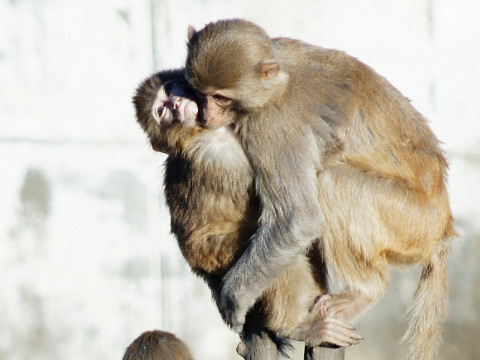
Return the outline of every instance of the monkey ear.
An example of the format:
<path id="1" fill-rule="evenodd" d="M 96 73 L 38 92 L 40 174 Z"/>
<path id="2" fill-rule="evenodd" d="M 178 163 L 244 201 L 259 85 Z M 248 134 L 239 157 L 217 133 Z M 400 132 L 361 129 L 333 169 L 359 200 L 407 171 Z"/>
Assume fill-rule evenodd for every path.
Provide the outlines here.
<path id="1" fill-rule="evenodd" d="M 260 75 L 263 80 L 271 80 L 278 76 L 278 75 L 280 71 L 280 67 L 278 63 L 274 62 L 266 62 L 261 65 L 260 70 Z"/>
<path id="2" fill-rule="evenodd" d="M 191 25 L 189 25 L 188 28 L 188 41 L 190 41 L 192 39 L 196 32 L 196 29 Z"/>

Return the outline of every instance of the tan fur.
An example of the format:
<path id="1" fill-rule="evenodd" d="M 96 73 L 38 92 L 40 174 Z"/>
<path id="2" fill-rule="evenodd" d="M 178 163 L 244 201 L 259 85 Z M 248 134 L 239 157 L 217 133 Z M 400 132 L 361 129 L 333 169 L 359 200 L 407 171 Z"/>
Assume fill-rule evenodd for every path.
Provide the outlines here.
<path id="1" fill-rule="evenodd" d="M 130 344 L 124 353 L 123 360 L 194 360 L 194 359 L 187 345 L 181 340 L 171 333 L 157 330 L 152 331 L 147 331 L 143 333 Z"/>
<path id="2" fill-rule="evenodd" d="M 262 205 L 259 228 L 253 237 L 251 245 L 225 277 L 220 298 L 220 308 L 228 322 L 235 327 L 240 326 L 249 307 L 297 256 L 319 237 L 325 261 L 345 287 L 345 292 L 335 295 L 326 303 L 328 315 L 353 322 L 384 294 L 389 282 L 389 265 L 402 267 L 417 263 L 423 265 L 423 273 L 410 310 L 411 321 L 404 341 L 408 348 L 408 359 L 432 359 L 440 339 L 440 324 L 444 320 L 447 282 L 445 268 L 451 239 L 455 234 L 446 187 L 447 163 L 438 141 L 425 120 L 402 94 L 371 68 L 343 52 L 312 46 L 296 40 L 282 38 L 270 39 L 258 26 L 243 20 L 225 20 L 209 24 L 203 29 L 192 34 L 188 45 L 187 76 L 193 87 L 207 98 L 218 96 L 229 98 L 227 105 L 210 102 L 202 109 L 207 125 L 214 127 L 234 124 L 237 135 L 252 166 L 256 189 Z M 256 70 L 273 62 L 279 65 L 278 75 L 267 80 Z M 245 40 L 246 28 L 250 39 Z M 241 67 L 235 62 L 242 58 Z M 209 65 L 214 58 L 215 68 Z"/>

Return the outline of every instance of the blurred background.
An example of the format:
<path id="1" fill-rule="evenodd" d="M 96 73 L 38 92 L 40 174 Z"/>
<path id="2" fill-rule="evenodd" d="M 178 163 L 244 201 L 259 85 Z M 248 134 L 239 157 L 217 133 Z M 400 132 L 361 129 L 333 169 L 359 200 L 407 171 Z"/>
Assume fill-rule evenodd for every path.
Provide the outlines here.
<path id="1" fill-rule="evenodd" d="M 476 0 L 334 0 L 228 0 L 0 0 L 0 360 L 55 359 L 121 359 L 126 346 L 143 331 L 157 328 L 174 332 L 189 344 L 197 359 L 239 359 L 235 352 L 238 337 L 223 324 L 205 285 L 190 273 L 169 230 L 169 215 L 164 203 L 161 184 L 164 155 L 153 152 L 135 121 L 131 98 L 138 83 L 155 70 L 183 66 L 187 27 L 190 23 L 198 28 L 215 19 L 234 17 L 248 18 L 266 29 L 271 36 L 290 36 L 321 46 L 344 50 L 375 68 L 404 93 L 429 120 L 449 157 L 451 202 L 460 235 L 455 242 L 449 269 L 450 282 L 449 313 L 440 359 L 480 359 L 480 301 L 480 105 L 480 3 Z M 389 293 L 360 323 L 357 330 L 366 337 L 362 344 L 347 350 L 347 359 L 401 359 L 399 340 L 407 325 L 403 315 L 416 287 L 419 271 L 414 269 L 406 272 L 394 271 Z M 303 358 L 298 350 L 292 359 Z"/>

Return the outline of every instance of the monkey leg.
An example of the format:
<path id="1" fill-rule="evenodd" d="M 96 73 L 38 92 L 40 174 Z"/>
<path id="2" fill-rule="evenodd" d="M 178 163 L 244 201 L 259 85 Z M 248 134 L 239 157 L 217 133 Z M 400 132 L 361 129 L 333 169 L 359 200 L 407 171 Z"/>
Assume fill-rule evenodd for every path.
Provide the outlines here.
<path id="1" fill-rule="evenodd" d="M 331 267 L 336 276 L 352 287 L 356 283 L 367 283 L 373 272 L 385 272 L 382 260 L 394 265 L 427 264 L 432 256 L 436 245 L 451 226 L 451 217 L 446 190 L 429 191 L 413 185 L 411 181 L 351 165 L 340 163 L 328 167 L 319 175 L 318 184 L 319 202 L 325 217 L 325 224 L 323 235 L 323 248 L 327 264 Z"/>
<path id="2" fill-rule="evenodd" d="M 325 226 L 322 238 L 323 251 L 326 261 L 336 278 L 346 286 L 346 291 L 334 295 L 324 303 L 329 317 L 352 323 L 384 294 L 389 282 L 389 265 L 403 266 L 418 263 L 424 264 L 429 261 L 436 245 L 448 226 L 450 217 L 444 192 L 425 193 L 412 186 L 407 180 L 346 163 L 336 163 L 326 167 L 319 176 L 319 202 L 325 216 Z"/>

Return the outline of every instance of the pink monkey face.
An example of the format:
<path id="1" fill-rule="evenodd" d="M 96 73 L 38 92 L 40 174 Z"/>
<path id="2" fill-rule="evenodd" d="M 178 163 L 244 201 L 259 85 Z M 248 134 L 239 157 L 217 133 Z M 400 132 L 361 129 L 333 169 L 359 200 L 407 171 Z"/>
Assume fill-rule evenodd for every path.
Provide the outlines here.
<path id="1" fill-rule="evenodd" d="M 152 115 L 159 126 L 167 126 L 176 122 L 183 123 L 184 126 L 194 126 L 196 123 L 198 112 L 198 106 L 191 96 L 180 82 L 175 81 L 167 82 L 158 90 L 158 92 L 152 107 Z"/>

